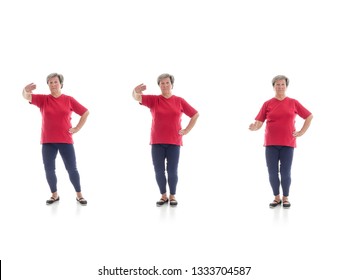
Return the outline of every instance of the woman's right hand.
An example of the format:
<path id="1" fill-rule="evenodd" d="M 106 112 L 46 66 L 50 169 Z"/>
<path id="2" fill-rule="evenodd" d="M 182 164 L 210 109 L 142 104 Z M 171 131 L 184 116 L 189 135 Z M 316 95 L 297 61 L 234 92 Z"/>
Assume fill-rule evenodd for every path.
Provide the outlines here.
<path id="1" fill-rule="evenodd" d="M 142 94 L 142 91 L 146 90 L 146 85 L 144 85 L 143 83 L 135 87 L 134 91 L 137 93 Z"/>
<path id="2" fill-rule="evenodd" d="M 256 123 L 253 123 L 249 125 L 249 130 L 253 131 L 257 130 L 257 128 L 255 124 Z"/>
<path id="3" fill-rule="evenodd" d="M 30 93 L 34 90 L 36 89 L 36 84 L 32 83 L 28 84 L 27 86 L 25 86 L 24 90 L 28 93 Z"/>
<path id="4" fill-rule="evenodd" d="M 264 122 L 256 121 L 255 122 L 249 125 L 249 130 L 253 131 L 257 131 L 258 130 L 262 127 L 263 123 Z"/>
<path id="5" fill-rule="evenodd" d="M 36 85 L 33 83 L 32 83 L 28 84 L 28 85 L 24 87 L 22 94 L 23 97 L 30 102 L 32 101 L 32 91 L 36 89 Z"/>
<path id="6" fill-rule="evenodd" d="M 146 90 L 146 85 L 142 84 L 139 85 L 134 88 L 134 89 L 132 94 L 134 99 L 139 102 L 141 103 L 142 101 L 142 91 Z"/>

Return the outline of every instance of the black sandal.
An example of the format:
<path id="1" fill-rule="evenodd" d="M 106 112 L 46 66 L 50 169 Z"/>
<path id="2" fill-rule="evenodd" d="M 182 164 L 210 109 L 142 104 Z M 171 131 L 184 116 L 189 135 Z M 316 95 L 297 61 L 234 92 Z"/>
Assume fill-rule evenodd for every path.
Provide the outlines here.
<path id="1" fill-rule="evenodd" d="M 290 208 L 291 205 L 289 201 L 287 200 L 283 202 L 283 208 Z"/>
<path id="2" fill-rule="evenodd" d="M 46 205 L 50 205 L 54 203 L 55 202 L 60 200 L 59 196 L 56 198 L 54 198 L 53 195 L 50 199 L 46 200 Z"/>
<path id="3" fill-rule="evenodd" d="M 80 204 L 84 206 L 87 205 L 87 200 L 86 200 L 82 197 L 80 198 L 76 198 L 76 199 Z"/>
<path id="4" fill-rule="evenodd" d="M 170 199 L 170 206 L 174 207 L 177 206 L 178 203 L 177 200 L 173 198 L 174 199 Z"/>
<path id="5" fill-rule="evenodd" d="M 162 206 L 167 203 L 168 203 L 169 200 L 168 199 L 164 200 L 162 197 L 160 200 L 156 202 L 156 204 L 158 207 Z"/>
<path id="6" fill-rule="evenodd" d="M 282 201 L 280 200 L 281 201 L 274 200 L 273 202 L 269 204 L 270 208 L 274 208 L 279 205 L 281 205 Z"/>

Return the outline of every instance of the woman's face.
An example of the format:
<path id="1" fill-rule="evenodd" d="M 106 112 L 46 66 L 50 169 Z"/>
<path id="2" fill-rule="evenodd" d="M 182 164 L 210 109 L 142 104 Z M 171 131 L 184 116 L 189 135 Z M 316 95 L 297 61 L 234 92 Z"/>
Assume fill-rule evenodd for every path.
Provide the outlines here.
<path id="1" fill-rule="evenodd" d="M 281 79 L 283 80 L 277 80 L 274 85 L 274 89 L 277 95 L 278 94 L 284 94 L 286 90 L 286 83 L 285 79 Z"/>
<path id="2" fill-rule="evenodd" d="M 162 93 L 170 93 L 172 88 L 172 86 L 171 81 L 169 77 L 165 78 L 164 78 L 160 80 L 159 84 L 160 90 L 161 88 Z"/>
<path id="3" fill-rule="evenodd" d="M 58 77 L 56 76 L 57 77 L 53 77 L 48 80 L 48 85 L 51 92 L 51 93 L 55 93 L 60 92 L 61 88 L 61 85 Z"/>

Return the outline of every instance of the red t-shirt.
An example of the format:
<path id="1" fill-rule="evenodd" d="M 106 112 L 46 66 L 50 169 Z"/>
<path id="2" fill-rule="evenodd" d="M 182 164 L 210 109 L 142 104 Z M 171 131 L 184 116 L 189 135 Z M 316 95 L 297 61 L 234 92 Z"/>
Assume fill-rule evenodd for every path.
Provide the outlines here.
<path id="1" fill-rule="evenodd" d="M 295 120 L 296 114 L 305 119 L 312 114 L 296 100 L 288 97 L 287 97 L 281 101 L 275 98 L 270 99 L 264 103 L 260 111 L 256 117 L 255 120 L 263 122 L 266 120 L 265 139 L 264 146 L 269 146 L 274 145 L 296 147 L 296 138 L 292 135 L 295 130 Z"/>
<path id="2" fill-rule="evenodd" d="M 76 101 L 73 97 L 63 94 L 56 98 L 51 95 L 41 94 L 32 94 L 32 99 L 31 104 L 35 105 L 40 108 L 42 116 L 41 144 L 46 143 L 62 143 L 73 144 L 72 134 L 68 131 L 72 127 L 71 122 L 72 111 L 81 116 L 88 110 Z"/>
<path id="3" fill-rule="evenodd" d="M 179 130 L 181 130 L 181 118 L 183 113 L 189 117 L 193 117 L 197 112 L 194 108 L 187 103 L 183 98 L 173 95 L 169 98 L 165 98 L 164 96 L 160 95 L 142 95 L 142 100 L 141 104 L 150 108 L 152 116 L 152 122 L 151 131 L 150 144 L 169 144 L 178 145 L 182 146 L 182 135 L 179 134 Z"/>

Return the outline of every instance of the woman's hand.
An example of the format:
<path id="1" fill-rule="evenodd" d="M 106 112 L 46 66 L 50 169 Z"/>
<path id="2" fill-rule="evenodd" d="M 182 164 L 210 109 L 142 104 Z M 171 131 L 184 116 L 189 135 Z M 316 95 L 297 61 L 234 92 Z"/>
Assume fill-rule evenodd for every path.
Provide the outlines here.
<path id="1" fill-rule="evenodd" d="M 264 122 L 256 121 L 255 122 L 249 125 L 249 130 L 253 131 L 257 131 L 258 130 L 262 127 L 263 123 Z"/>
<path id="2" fill-rule="evenodd" d="M 22 92 L 22 94 L 23 98 L 29 101 L 30 103 L 32 100 L 32 91 L 36 89 L 36 85 L 33 83 L 31 83 L 24 87 L 24 88 Z"/>
<path id="3" fill-rule="evenodd" d="M 187 133 L 186 129 L 181 129 L 180 131 L 179 129 L 179 134 L 182 135 L 182 136 L 187 134 L 188 132 Z"/>
<path id="4" fill-rule="evenodd" d="M 141 84 L 137 86 L 136 86 L 134 90 L 136 93 L 141 94 L 142 94 L 142 91 L 146 90 L 146 86 L 147 85 Z"/>
<path id="5" fill-rule="evenodd" d="M 258 130 L 257 129 L 257 127 L 255 123 L 253 123 L 249 125 L 249 130 L 254 131 Z"/>
<path id="6" fill-rule="evenodd" d="M 303 134 L 305 134 L 300 131 L 294 131 L 293 134 L 294 137 L 299 137 L 303 135 Z"/>
<path id="7" fill-rule="evenodd" d="M 146 90 L 146 85 L 142 84 L 139 85 L 134 88 L 134 89 L 132 94 L 134 99 L 139 102 L 141 103 L 142 101 L 142 91 Z"/>
<path id="8" fill-rule="evenodd" d="M 31 83 L 24 87 L 25 92 L 29 93 L 33 93 L 31 92 L 36 89 L 36 84 L 32 83 Z"/>
<path id="9" fill-rule="evenodd" d="M 80 130 L 76 128 L 70 128 L 69 131 L 69 133 L 73 134 L 78 132 Z"/>

